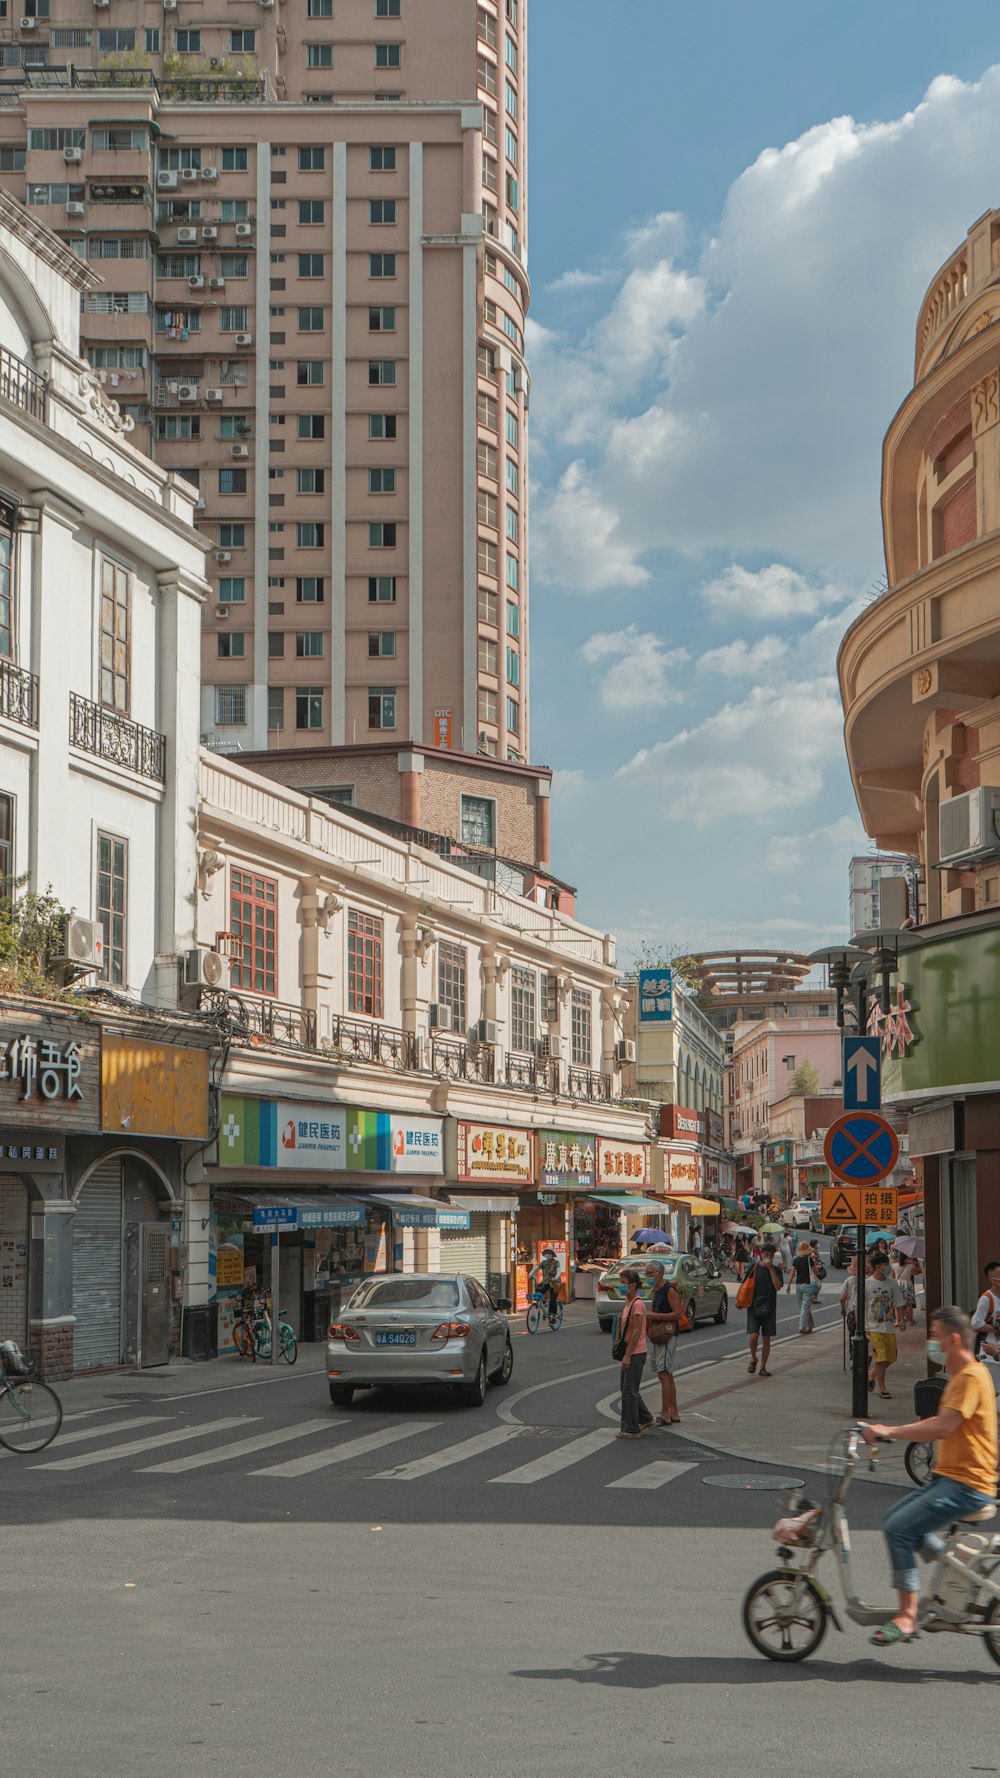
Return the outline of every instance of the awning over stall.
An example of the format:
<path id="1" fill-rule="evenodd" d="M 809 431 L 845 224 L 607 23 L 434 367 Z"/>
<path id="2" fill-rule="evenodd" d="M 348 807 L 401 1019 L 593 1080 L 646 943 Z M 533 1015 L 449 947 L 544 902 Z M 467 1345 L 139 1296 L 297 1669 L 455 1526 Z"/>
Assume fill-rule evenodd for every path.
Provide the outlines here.
<path id="1" fill-rule="evenodd" d="M 682 1205 L 694 1214 L 709 1216 L 718 1216 L 721 1212 L 721 1203 L 717 1200 L 695 1195 L 670 1193 L 669 1198 L 670 1204 Z"/>
<path id="2" fill-rule="evenodd" d="M 588 1197 L 597 1201 L 611 1205 L 628 1213 L 639 1213 L 646 1215 L 653 1213 L 660 1215 L 668 1214 L 671 1206 L 659 1200 L 611 1193 L 589 1192 Z"/>
<path id="3" fill-rule="evenodd" d="M 500 1197 L 483 1194 L 463 1195 L 451 1194 L 450 1205 L 469 1212 L 484 1212 L 511 1216 L 516 1214 L 519 1208 L 519 1200 L 515 1197 Z"/>
<path id="4" fill-rule="evenodd" d="M 388 1208 L 397 1226 L 404 1228 L 435 1228 L 449 1230 L 469 1229 L 471 1225 L 470 1212 L 466 1209 L 455 1207 L 432 1198 L 406 1193 L 389 1193 L 373 1192 L 358 1195 L 364 1202 Z"/>
<path id="5" fill-rule="evenodd" d="M 241 1202 L 252 1215 L 255 1228 L 285 1231 L 313 1229 L 324 1227 L 359 1227 L 365 1224 L 365 1206 L 360 1201 L 338 1194 L 302 1193 L 272 1193 L 256 1195 L 252 1198 L 225 1192 L 226 1202 Z"/>

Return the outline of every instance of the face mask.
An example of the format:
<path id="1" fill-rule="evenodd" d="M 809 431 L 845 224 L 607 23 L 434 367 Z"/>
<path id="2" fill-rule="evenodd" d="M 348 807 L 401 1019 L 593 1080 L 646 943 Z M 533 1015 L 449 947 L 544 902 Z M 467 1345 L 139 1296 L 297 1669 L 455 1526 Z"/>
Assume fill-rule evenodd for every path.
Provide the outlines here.
<path id="1" fill-rule="evenodd" d="M 926 1353 L 928 1361 L 934 1364 L 941 1365 L 945 1363 L 945 1354 L 940 1341 L 932 1339 L 927 1342 L 926 1349 Z"/>

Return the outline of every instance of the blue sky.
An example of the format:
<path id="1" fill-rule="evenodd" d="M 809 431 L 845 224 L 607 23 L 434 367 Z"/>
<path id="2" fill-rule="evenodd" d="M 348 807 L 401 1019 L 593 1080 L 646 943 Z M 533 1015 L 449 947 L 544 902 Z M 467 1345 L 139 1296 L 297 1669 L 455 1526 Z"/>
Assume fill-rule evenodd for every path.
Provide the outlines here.
<path id="1" fill-rule="evenodd" d="M 942 14 L 923 0 L 768 0 L 754 8 L 724 0 L 696 7 L 671 0 L 533 0 L 530 8 L 532 485 L 532 756 L 555 767 L 554 868 L 581 888 L 580 916 L 619 932 L 624 948 L 644 936 L 688 946 L 792 944 L 808 950 L 842 935 L 847 913 L 847 859 L 865 849 L 844 759 L 834 662 L 840 637 L 883 571 L 878 485 L 882 434 L 910 383 L 917 307 L 935 270 L 981 213 L 1000 201 L 1000 14 L 976 0 L 947 14 L 947 48 L 938 48 Z"/>

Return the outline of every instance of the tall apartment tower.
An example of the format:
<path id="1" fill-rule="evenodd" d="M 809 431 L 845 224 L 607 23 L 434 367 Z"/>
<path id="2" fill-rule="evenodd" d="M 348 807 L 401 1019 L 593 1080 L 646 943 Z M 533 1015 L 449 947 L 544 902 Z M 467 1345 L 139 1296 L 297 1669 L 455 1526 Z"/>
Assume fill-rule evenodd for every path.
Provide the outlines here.
<path id="1" fill-rule="evenodd" d="M 200 0 L 10 0 L 0 15 L 0 182 L 105 279 L 83 299 L 82 347 L 112 397 L 135 422 L 134 442 L 198 486 L 198 522 L 211 541 L 211 597 L 205 609 L 202 730 L 210 744 L 232 751 L 392 742 L 473 752 L 520 763 L 529 757 L 525 315 L 528 305 L 526 167 L 526 0 L 231 0 L 214 8 Z"/>

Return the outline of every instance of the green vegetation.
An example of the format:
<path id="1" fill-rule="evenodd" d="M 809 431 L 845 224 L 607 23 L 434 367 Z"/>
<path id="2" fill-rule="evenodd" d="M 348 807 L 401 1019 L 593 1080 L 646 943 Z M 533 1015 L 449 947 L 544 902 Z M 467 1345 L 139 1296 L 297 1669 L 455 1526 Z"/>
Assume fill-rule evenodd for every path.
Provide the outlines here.
<path id="1" fill-rule="evenodd" d="M 69 911 L 60 903 L 49 884 L 44 893 L 29 891 L 17 894 L 22 885 L 22 880 L 4 884 L 6 898 L 0 908 L 0 993 L 29 995 L 53 999 L 63 998 L 63 991 L 53 978 L 52 967 L 62 950 L 64 922 Z"/>

